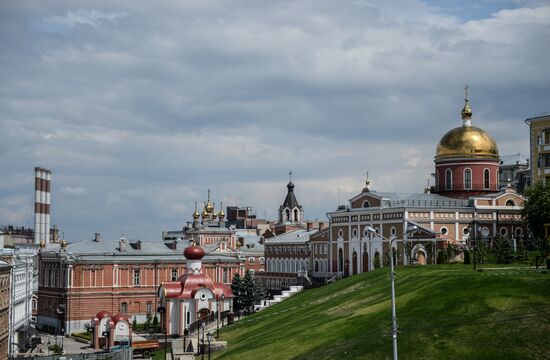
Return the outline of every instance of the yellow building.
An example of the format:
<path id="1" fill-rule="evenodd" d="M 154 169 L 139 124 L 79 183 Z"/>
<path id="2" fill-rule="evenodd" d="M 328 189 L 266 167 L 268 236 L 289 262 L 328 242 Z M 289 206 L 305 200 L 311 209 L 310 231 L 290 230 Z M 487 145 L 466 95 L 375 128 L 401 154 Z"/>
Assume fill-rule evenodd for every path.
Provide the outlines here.
<path id="1" fill-rule="evenodd" d="M 550 184 L 550 115 L 545 115 L 524 120 L 530 126 L 530 154 L 531 176 L 531 183 L 534 184 L 539 181 L 541 181 L 546 184 Z"/>

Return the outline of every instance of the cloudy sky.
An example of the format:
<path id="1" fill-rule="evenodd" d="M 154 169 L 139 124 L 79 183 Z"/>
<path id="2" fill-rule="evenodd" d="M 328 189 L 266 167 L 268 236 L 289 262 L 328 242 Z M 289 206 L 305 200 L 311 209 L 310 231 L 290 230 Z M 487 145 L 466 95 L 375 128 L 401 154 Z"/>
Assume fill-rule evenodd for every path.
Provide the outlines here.
<path id="1" fill-rule="evenodd" d="M 376 191 L 421 192 L 432 172 L 436 144 L 445 132 L 460 125 L 465 83 L 469 85 L 474 124 L 488 131 L 498 142 L 500 154 L 528 153 L 528 130 L 524 119 L 550 110 L 550 3 L 542 1 L 414 1 L 321 0 L 301 1 L 132 1 L 36 1 L 2 1 L 0 5 L 0 223 L 33 227 L 34 166 L 52 169 L 52 222 L 58 225 L 69 242 L 92 237 L 95 231 L 114 239 L 123 233 L 130 238 L 158 239 L 162 230 L 179 229 L 191 216 L 195 202 L 203 202 L 210 187 L 215 204 L 255 206 L 259 217 L 273 218 L 286 193 L 288 173 L 292 169 L 296 195 L 309 219 L 326 219 L 326 212 L 362 189 L 367 170 Z"/>

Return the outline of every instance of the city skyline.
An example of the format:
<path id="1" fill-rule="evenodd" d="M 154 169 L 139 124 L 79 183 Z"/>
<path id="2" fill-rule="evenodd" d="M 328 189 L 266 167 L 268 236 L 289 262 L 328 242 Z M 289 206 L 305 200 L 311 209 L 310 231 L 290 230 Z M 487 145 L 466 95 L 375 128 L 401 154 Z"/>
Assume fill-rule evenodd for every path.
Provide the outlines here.
<path id="1" fill-rule="evenodd" d="M 206 201 L 207 189 L 212 189 L 212 200 L 225 206 L 254 206 L 258 216 L 276 220 L 278 207 L 284 200 L 290 169 L 298 198 L 307 219 L 327 220 L 325 214 L 363 189 L 367 170 L 375 191 L 421 192 L 434 169 L 434 156 L 438 141 L 448 130 L 461 125 L 460 111 L 464 103 L 463 85 L 468 84 L 474 125 L 486 130 L 498 143 L 500 156 L 518 153 L 528 156 L 529 131 L 524 119 L 549 110 L 550 72 L 545 61 L 549 56 L 550 7 L 541 2 L 418 2 L 339 2 L 325 1 L 275 2 L 252 7 L 246 2 L 160 2 L 153 4 L 126 1 L 38 2 L 0 4 L 0 36 L 3 88 L 0 92 L 0 159 L 4 169 L 0 182 L 0 224 L 32 227 L 34 192 L 34 166 L 52 169 L 52 224 L 57 224 L 69 242 L 93 237 L 95 231 L 112 238 L 159 239 L 163 230 L 178 229 L 190 220 L 196 202 Z"/>

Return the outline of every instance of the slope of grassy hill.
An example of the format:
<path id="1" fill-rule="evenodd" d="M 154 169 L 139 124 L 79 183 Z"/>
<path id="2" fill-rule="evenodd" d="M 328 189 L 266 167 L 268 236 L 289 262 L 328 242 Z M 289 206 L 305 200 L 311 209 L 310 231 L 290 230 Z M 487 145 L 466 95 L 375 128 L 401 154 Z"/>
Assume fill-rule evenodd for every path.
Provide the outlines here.
<path id="1" fill-rule="evenodd" d="M 397 313 L 399 328 L 398 346 L 400 359 L 550 359 L 550 274 L 515 268 L 504 268 L 474 272 L 470 266 L 458 265 L 396 268 Z M 305 291 L 278 304 L 237 322 L 221 331 L 221 340 L 228 340 L 228 349 L 212 356 L 216 359 L 392 359 L 390 283 L 386 268 L 344 279 L 324 287 Z"/>

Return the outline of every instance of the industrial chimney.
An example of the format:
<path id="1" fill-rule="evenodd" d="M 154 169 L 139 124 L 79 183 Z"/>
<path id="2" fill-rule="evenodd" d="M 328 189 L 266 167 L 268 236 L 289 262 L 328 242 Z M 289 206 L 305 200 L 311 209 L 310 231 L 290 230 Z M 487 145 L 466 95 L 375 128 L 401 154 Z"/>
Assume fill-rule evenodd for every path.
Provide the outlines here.
<path id="1" fill-rule="evenodd" d="M 50 186 L 51 179 L 51 171 L 40 167 L 35 167 L 35 215 L 34 238 L 34 243 L 38 244 L 43 240 L 46 244 L 50 242 L 50 210 L 51 198 L 50 193 L 51 185 Z"/>

